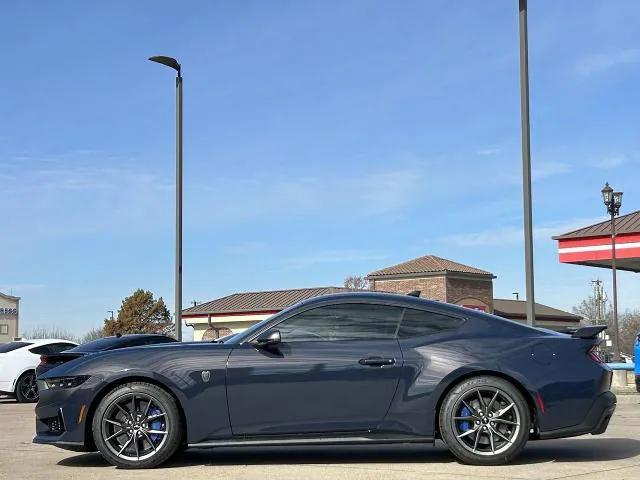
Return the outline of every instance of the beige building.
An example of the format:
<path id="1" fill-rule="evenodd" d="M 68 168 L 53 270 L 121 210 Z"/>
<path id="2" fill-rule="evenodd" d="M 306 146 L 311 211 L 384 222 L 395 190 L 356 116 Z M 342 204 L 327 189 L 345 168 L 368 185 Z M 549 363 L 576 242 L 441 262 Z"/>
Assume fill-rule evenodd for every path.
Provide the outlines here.
<path id="1" fill-rule="evenodd" d="M 20 298 L 0 293 L 0 343 L 5 343 L 13 340 L 14 338 L 19 336 L 19 304 Z"/>
<path id="2" fill-rule="evenodd" d="M 524 323 L 526 323 L 525 301 L 493 298 L 493 273 L 432 255 L 428 255 L 372 272 L 368 276 L 370 290 L 403 294 L 418 290 L 422 298 L 451 303 L 483 311 Z M 210 340 L 241 331 L 270 316 L 300 301 L 322 295 L 351 290 L 341 287 L 320 287 L 312 288 L 236 293 L 183 310 L 183 317 L 186 324 L 194 327 L 194 340 Z M 536 326 L 557 330 L 577 327 L 581 317 L 544 305 L 536 303 Z"/>

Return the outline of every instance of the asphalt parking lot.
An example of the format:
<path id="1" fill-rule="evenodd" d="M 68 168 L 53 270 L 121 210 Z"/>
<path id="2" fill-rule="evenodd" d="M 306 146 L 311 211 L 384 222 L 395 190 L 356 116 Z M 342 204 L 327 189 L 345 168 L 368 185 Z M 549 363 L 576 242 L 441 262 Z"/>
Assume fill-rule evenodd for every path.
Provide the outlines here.
<path id="1" fill-rule="evenodd" d="M 144 471 L 121 471 L 106 463 L 98 453 L 76 453 L 31 443 L 34 429 L 33 405 L 21 405 L 10 399 L 0 399 L 0 479 L 96 479 L 127 478 L 156 479 L 160 476 L 170 475 L 172 479 L 255 479 L 262 478 L 299 480 L 328 479 L 449 479 L 466 478 L 489 479 L 563 479 L 567 478 L 588 479 L 640 479 L 640 395 L 621 395 L 616 413 L 605 435 L 597 436 L 586 436 L 570 439 L 530 442 L 515 464 L 497 467 L 474 467 L 458 464 L 441 442 L 433 446 L 321 447 L 256 449 L 252 448 L 203 450 L 187 451 L 160 469 Z"/>

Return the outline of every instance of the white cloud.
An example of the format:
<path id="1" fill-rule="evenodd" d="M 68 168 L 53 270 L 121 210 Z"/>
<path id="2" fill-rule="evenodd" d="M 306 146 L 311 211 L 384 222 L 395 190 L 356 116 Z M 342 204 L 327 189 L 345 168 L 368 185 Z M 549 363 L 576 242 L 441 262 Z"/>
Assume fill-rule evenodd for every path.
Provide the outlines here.
<path id="1" fill-rule="evenodd" d="M 476 154 L 480 156 L 485 156 L 496 155 L 500 153 L 504 152 L 505 148 L 503 146 L 494 144 L 495 145 L 487 145 L 479 147 L 476 151 Z"/>
<path id="2" fill-rule="evenodd" d="M 296 177 L 274 177 L 266 175 L 251 177 L 230 177 L 218 179 L 219 183 L 185 187 L 189 195 L 193 195 L 189 202 L 190 216 L 197 219 L 200 225 L 215 221 L 233 223 L 268 219 L 275 221 L 289 219 L 293 217 L 326 214 L 330 213 L 335 216 L 364 216 L 392 214 L 410 205 L 415 198 L 425 194 L 423 174 L 417 169 L 394 169 L 374 172 L 358 172 L 348 175 L 338 171 L 319 175 Z"/>
<path id="3" fill-rule="evenodd" d="M 233 255 L 247 255 L 257 253 L 262 251 L 267 248 L 267 244 L 263 242 L 253 241 L 244 241 L 223 247 L 223 251 L 228 254 Z"/>
<path id="4" fill-rule="evenodd" d="M 613 68 L 619 66 L 633 64 L 640 62 L 640 48 L 628 48 L 616 52 L 604 53 L 599 53 L 586 56 L 578 60 L 575 65 L 576 71 L 580 74 L 586 76 L 599 73 Z"/>
<path id="5" fill-rule="evenodd" d="M 568 163 L 551 161 L 547 162 L 535 162 L 535 160 L 532 164 L 532 180 L 536 181 L 553 176 L 559 175 L 571 172 L 572 168 Z"/>
<path id="6" fill-rule="evenodd" d="M 41 290 L 46 286 L 44 284 L 30 283 L 15 283 L 13 284 L 6 284 L 0 285 L 0 292 L 7 293 L 10 295 L 19 296 L 26 292 L 31 292 Z"/>
<path id="7" fill-rule="evenodd" d="M 451 235 L 443 238 L 444 241 L 460 246 L 471 247 L 494 246 L 500 246 L 524 243 L 524 226 L 507 226 L 501 228 L 486 230 L 482 231 Z M 562 234 L 597 222 L 604 221 L 602 217 L 596 218 L 578 218 L 566 221 L 554 222 L 536 226 L 534 224 L 533 235 L 535 241 L 549 241 L 553 236 Z"/>
<path id="8" fill-rule="evenodd" d="M 348 263 L 378 261 L 384 260 L 387 256 L 378 251 L 354 249 L 338 249 L 336 250 L 329 250 L 319 251 L 312 254 L 288 258 L 284 259 L 285 266 L 289 268 L 303 268 L 319 264 L 334 263 Z"/>
<path id="9" fill-rule="evenodd" d="M 614 168 L 620 166 L 628 161 L 629 159 L 627 155 L 616 155 L 612 156 L 606 157 L 601 158 L 591 164 L 596 168 L 605 169 Z"/>

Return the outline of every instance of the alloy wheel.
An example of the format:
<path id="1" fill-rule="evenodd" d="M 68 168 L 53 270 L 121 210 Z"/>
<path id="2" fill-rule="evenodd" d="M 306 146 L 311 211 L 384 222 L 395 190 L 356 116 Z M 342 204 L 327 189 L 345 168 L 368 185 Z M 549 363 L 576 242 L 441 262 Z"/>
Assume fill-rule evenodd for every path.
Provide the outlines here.
<path id="1" fill-rule="evenodd" d="M 513 444 L 519 433 L 521 424 L 520 414 L 512 397 L 501 389 L 495 387 L 487 386 L 471 389 L 460 396 L 454 406 L 451 422 L 455 436 L 459 444 L 474 454 L 488 456 L 499 454 L 509 449 Z"/>
<path id="2" fill-rule="evenodd" d="M 139 461 L 152 457 L 162 448 L 169 434 L 167 410 L 160 401 L 150 395 L 139 393 L 129 393 L 119 397 L 108 406 L 102 418 L 102 438 L 111 452 L 118 457 L 131 461 Z"/>
<path id="3" fill-rule="evenodd" d="M 19 386 L 20 392 L 23 398 L 28 401 L 32 402 L 38 400 L 39 395 L 36 380 L 36 374 L 30 373 L 24 376 L 21 381 Z"/>

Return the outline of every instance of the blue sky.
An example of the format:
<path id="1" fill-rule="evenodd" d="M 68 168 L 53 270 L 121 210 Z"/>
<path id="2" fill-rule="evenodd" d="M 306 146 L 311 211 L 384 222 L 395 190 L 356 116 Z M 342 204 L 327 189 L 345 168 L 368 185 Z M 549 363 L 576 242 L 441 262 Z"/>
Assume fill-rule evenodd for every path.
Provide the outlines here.
<path id="1" fill-rule="evenodd" d="M 341 284 L 345 275 L 365 273 L 424 254 L 435 254 L 495 272 L 495 296 L 509 298 L 514 291 L 524 292 L 520 156 L 517 1 L 376 1 L 124 2 L 14 2 L 2 6 L 3 74 L 0 78 L 0 169 L 2 217 L 0 290 L 22 296 L 21 327 L 58 325 L 81 333 L 101 324 L 107 310 L 117 309 L 123 297 L 137 288 L 150 289 L 173 306 L 174 85 L 172 72 L 145 59 L 152 54 L 176 55 L 183 63 L 185 96 L 185 180 L 184 301 L 203 301 L 237 291 Z M 640 5 L 634 1 L 531 1 L 529 6 L 532 140 L 537 301 L 568 309 L 590 293 L 590 280 L 599 276 L 609 283 L 609 271 L 558 264 L 552 235 L 604 218 L 599 192 L 605 180 L 625 192 L 624 211 L 640 209 L 637 107 L 640 103 Z M 640 308 L 638 278 L 621 273 L 620 308 Z"/>

